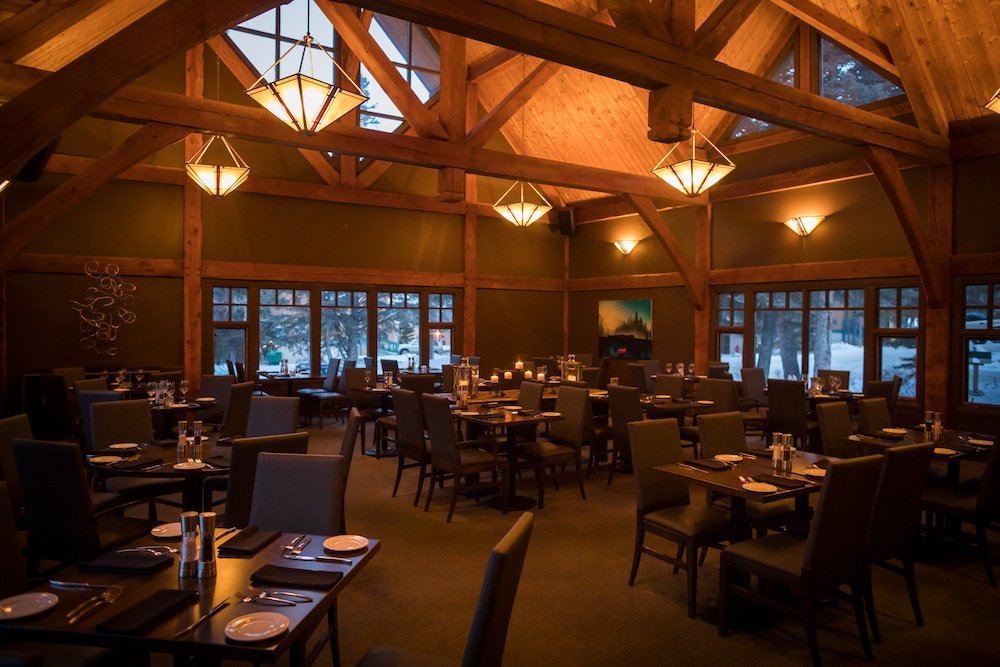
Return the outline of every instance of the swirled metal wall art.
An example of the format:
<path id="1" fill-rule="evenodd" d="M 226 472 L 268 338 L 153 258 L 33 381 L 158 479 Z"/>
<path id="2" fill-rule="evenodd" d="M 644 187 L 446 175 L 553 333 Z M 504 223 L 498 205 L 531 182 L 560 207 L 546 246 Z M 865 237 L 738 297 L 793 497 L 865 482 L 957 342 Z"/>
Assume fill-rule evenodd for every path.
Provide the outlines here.
<path id="1" fill-rule="evenodd" d="M 137 315 L 129 308 L 134 305 L 136 286 L 117 277 L 120 271 L 119 265 L 108 263 L 101 272 L 100 262 L 92 260 L 87 262 L 84 268 L 85 275 L 97 281 L 97 285 L 87 288 L 87 297 L 82 300 L 69 300 L 70 307 L 79 313 L 80 321 L 80 330 L 84 335 L 80 340 L 82 349 L 110 356 L 118 355 L 119 350 L 116 344 L 120 327 L 134 323 Z"/>

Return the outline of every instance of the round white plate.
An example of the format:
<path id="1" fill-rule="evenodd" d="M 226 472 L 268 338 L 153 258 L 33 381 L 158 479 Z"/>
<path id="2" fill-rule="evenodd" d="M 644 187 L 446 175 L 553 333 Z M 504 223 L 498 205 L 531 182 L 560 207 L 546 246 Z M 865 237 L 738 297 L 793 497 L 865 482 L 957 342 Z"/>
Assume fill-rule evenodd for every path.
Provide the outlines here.
<path id="1" fill-rule="evenodd" d="M 323 547 L 327 550 L 337 552 L 350 552 L 363 549 L 368 546 L 369 541 L 366 537 L 358 535 L 340 535 L 326 539 L 323 543 Z"/>
<path id="2" fill-rule="evenodd" d="M 562 417 L 561 413 L 557 412 L 542 412 L 541 415 L 543 417 L 552 417 L 550 418 L 558 417 Z"/>
<path id="3" fill-rule="evenodd" d="M 954 450 L 949 448 L 939 447 L 935 447 L 933 451 L 934 454 L 949 456 L 958 453 Z"/>
<path id="4" fill-rule="evenodd" d="M 158 538 L 176 538 L 181 536 L 182 530 L 180 522 L 172 522 L 154 527 L 151 531 L 151 535 Z"/>
<path id="5" fill-rule="evenodd" d="M 810 477 L 814 477 L 821 478 L 825 476 L 827 471 L 822 468 L 807 468 L 802 471 L 802 474 Z"/>
<path id="6" fill-rule="evenodd" d="M 272 612 L 257 612 L 238 617 L 227 624 L 224 631 L 227 638 L 242 642 L 257 642 L 267 640 L 279 636 L 288 630 L 289 624 L 289 618 L 283 614 Z"/>
<path id="7" fill-rule="evenodd" d="M 993 446 L 995 442 L 987 440 L 974 438 L 968 438 L 967 442 L 973 445 L 984 446 Z"/>
<path id="8" fill-rule="evenodd" d="M 889 427 L 887 428 L 883 428 L 882 432 L 889 434 L 904 435 L 908 432 L 905 428 Z"/>
<path id="9" fill-rule="evenodd" d="M 720 461 L 733 463 L 740 462 L 743 460 L 743 456 L 733 454 L 720 454 L 714 456 L 714 459 Z"/>
<path id="10" fill-rule="evenodd" d="M 457 414 L 464 416 L 475 416 L 479 414 L 477 411 L 461 411 Z"/>
<path id="11" fill-rule="evenodd" d="M 216 399 L 212 397 L 201 397 L 194 400 L 198 403 L 212 403 L 216 402 Z"/>
<path id="12" fill-rule="evenodd" d="M 656 400 L 657 399 L 666 400 L 672 399 L 671 395 L 662 394 L 659 394 L 655 395 Z"/>
<path id="13" fill-rule="evenodd" d="M 750 482 L 742 484 L 742 488 L 746 490 L 755 492 L 766 493 L 774 492 L 779 489 L 775 486 L 770 484 L 758 482 Z"/>
<path id="14" fill-rule="evenodd" d="M 102 464 L 111 464 L 116 463 L 124 459 L 119 456 L 110 455 L 106 456 L 95 456 L 89 457 L 88 461 L 93 463 Z"/>
<path id="15" fill-rule="evenodd" d="M 204 468 L 207 465 L 203 462 L 199 461 L 187 461 L 174 464 L 174 469 L 179 470 L 196 470 Z"/>
<path id="16" fill-rule="evenodd" d="M 503 406 L 503 409 L 509 411 L 518 411 L 523 409 L 522 406 L 516 405 L 506 405 L 508 406 Z"/>
<path id="17" fill-rule="evenodd" d="M 0 600 L 0 620 L 26 618 L 41 613 L 55 605 L 59 599 L 55 594 L 44 592 L 38 593 L 25 593 Z"/>
<path id="18" fill-rule="evenodd" d="M 109 449 L 120 450 L 128 450 L 137 449 L 140 445 L 137 443 L 117 443 L 109 445 Z"/>
<path id="19" fill-rule="evenodd" d="M 695 402 L 699 405 L 714 405 L 714 401 L 708 400 L 698 400 Z"/>
<path id="20" fill-rule="evenodd" d="M 604 390 L 596 389 L 592 391 L 592 395 L 596 396 L 600 396 L 607 395 L 607 390 Z"/>

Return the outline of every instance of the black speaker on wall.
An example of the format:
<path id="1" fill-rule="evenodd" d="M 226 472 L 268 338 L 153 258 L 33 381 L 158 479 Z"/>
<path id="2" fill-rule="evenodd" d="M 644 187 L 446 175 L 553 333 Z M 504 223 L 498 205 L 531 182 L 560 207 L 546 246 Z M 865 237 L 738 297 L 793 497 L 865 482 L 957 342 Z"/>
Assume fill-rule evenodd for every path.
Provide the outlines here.
<path id="1" fill-rule="evenodd" d="M 556 215 L 559 232 L 565 236 L 574 236 L 576 231 L 575 212 L 574 208 L 560 208 L 556 210 Z"/>

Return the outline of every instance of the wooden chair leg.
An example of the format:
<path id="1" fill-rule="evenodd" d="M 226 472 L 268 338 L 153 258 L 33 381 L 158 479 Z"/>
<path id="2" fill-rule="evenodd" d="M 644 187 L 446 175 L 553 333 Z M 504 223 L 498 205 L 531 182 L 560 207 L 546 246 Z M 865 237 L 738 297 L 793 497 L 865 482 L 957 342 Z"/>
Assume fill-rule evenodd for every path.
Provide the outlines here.
<path id="1" fill-rule="evenodd" d="M 688 614 L 691 619 L 696 618 L 697 582 L 698 562 L 697 553 L 697 549 L 693 541 L 689 541 L 687 548 L 688 552 L 687 571 Z"/>
<path id="2" fill-rule="evenodd" d="M 541 510 L 544 506 L 544 476 L 545 478 L 544 465 L 540 462 L 535 469 L 535 473 L 537 482 L 538 494 L 538 509 Z"/>
<path id="3" fill-rule="evenodd" d="M 453 491 L 448 514 L 447 517 L 446 522 L 450 523 L 457 501 L 458 496 L 462 485 L 460 475 L 456 473 L 453 480 Z"/>
<path id="4" fill-rule="evenodd" d="M 881 643 L 881 639 L 874 603 L 871 574 L 870 565 L 868 571 L 864 579 L 863 586 L 863 595 L 866 613 L 871 630 L 873 640 L 877 643 Z"/>
<path id="5" fill-rule="evenodd" d="M 396 497 L 401 478 L 403 471 L 404 461 L 404 457 L 400 454 L 397 458 L 397 471 L 394 485 L 392 493 L 392 497 Z"/>
<path id="6" fill-rule="evenodd" d="M 720 561 L 720 572 L 718 602 L 718 633 L 720 637 L 726 637 L 728 633 L 728 579 L 729 575 L 727 561 L 724 552 Z"/>
<path id="7" fill-rule="evenodd" d="M 579 489 L 580 489 L 582 499 L 586 500 L 586 494 L 584 484 L 583 472 L 581 466 L 580 458 L 578 455 L 574 460 Z"/>
<path id="8" fill-rule="evenodd" d="M 632 586 L 636 577 L 640 559 L 643 549 L 645 531 L 643 527 L 641 516 L 637 522 L 635 541 L 633 555 L 633 559 L 630 573 L 627 585 Z"/>
<path id="9" fill-rule="evenodd" d="M 812 591 L 803 591 L 802 602 L 803 622 L 805 627 L 811 660 L 814 667 L 821 667 L 821 660 L 819 650 L 815 620 L 815 602 L 812 597 Z"/>
<path id="10" fill-rule="evenodd" d="M 686 548 L 683 542 L 678 545 L 675 557 L 675 562 L 673 568 L 673 574 L 678 574 L 681 567 L 682 560 L 685 554 Z"/>
<path id="11" fill-rule="evenodd" d="M 339 638 L 339 629 L 337 605 L 337 601 L 335 597 L 332 604 L 327 614 L 328 622 L 329 643 L 334 667 L 341 667 L 341 662 Z"/>
<path id="12" fill-rule="evenodd" d="M 439 476 L 439 471 L 435 468 L 432 467 L 430 484 L 428 490 L 428 494 L 426 499 L 424 511 L 427 512 L 429 509 L 433 495 L 434 490 L 435 480 Z"/>
<path id="13" fill-rule="evenodd" d="M 924 626 L 924 621 L 919 602 L 916 585 L 914 563 L 912 559 L 907 558 L 903 560 L 903 566 L 905 579 L 910 600 L 916 623 L 919 626 Z"/>
<path id="14" fill-rule="evenodd" d="M 850 586 L 850 595 L 855 615 L 856 623 L 866 659 L 870 661 L 874 659 L 871 643 L 869 639 L 861 591 L 859 589 L 859 585 L 855 583 Z"/>
<path id="15" fill-rule="evenodd" d="M 427 463 L 422 463 L 420 467 L 419 472 L 418 484 L 413 504 L 414 507 L 418 506 L 419 501 L 425 479 L 427 475 Z"/>

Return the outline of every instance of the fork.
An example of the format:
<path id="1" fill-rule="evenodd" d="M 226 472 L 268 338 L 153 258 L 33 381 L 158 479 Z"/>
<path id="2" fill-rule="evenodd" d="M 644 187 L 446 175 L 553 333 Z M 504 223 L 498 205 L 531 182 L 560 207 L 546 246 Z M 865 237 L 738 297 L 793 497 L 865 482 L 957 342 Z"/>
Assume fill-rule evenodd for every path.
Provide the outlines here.
<path id="1" fill-rule="evenodd" d="M 267 605 L 274 606 L 294 606 L 296 603 L 292 601 L 266 595 L 264 592 L 256 593 L 251 593 L 245 594 L 240 591 L 235 594 L 241 603 L 246 603 Z"/>
<path id="2" fill-rule="evenodd" d="M 112 586 L 98 595 L 87 600 L 72 610 L 67 615 L 67 625 L 73 625 L 94 610 L 102 606 L 112 604 L 120 595 L 123 589 L 123 586 Z"/>
<path id="3" fill-rule="evenodd" d="M 285 554 L 289 553 L 296 548 L 299 543 L 306 538 L 306 534 L 300 534 L 293 538 L 288 544 L 284 546 L 282 550 Z"/>
<path id="4" fill-rule="evenodd" d="M 303 550 L 307 546 L 311 543 L 312 539 L 307 537 L 298 543 L 294 548 L 289 551 L 289 555 L 296 556 L 300 555 Z"/>

